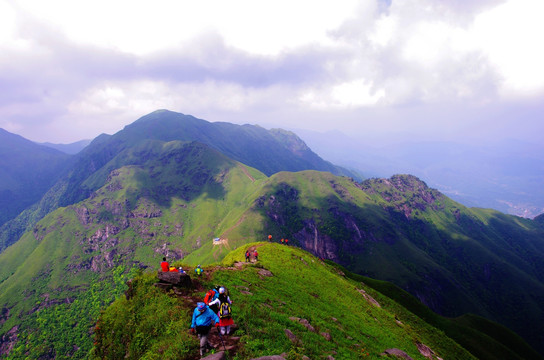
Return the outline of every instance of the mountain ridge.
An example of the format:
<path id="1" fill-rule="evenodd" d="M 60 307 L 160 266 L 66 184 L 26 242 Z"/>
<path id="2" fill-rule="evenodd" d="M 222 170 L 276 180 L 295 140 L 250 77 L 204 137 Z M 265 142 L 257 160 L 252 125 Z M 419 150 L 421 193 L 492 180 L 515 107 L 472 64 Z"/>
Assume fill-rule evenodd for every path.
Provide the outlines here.
<path id="1" fill-rule="evenodd" d="M 92 347 L 88 334 L 101 309 L 122 293 L 123 283 L 135 270 L 155 266 L 163 256 L 191 265 L 216 263 L 247 243 L 273 236 L 274 241 L 284 238 L 322 258 L 333 260 L 357 273 L 393 282 L 439 312 L 453 315 L 471 310 L 515 329 L 538 348 L 542 313 L 544 259 L 544 228 L 541 221 L 524 219 L 485 209 L 469 209 L 428 186 L 415 176 L 398 175 L 388 179 L 368 179 L 362 183 L 324 171 L 308 170 L 294 172 L 280 171 L 268 176 L 263 172 L 228 156 L 213 146 L 173 134 L 169 125 L 162 129 L 133 126 L 113 135 L 101 135 L 80 153 L 72 171 L 43 201 L 42 209 L 54 209 L 0 255 L 0 332 L 3 341 L 16 328 L 16 352 L 36 348 L 44 357 L 81 356 Z M 266 157 L 267 141 L 278 141 L 270 134 L 259 145 L 252 158 Z M 262 133 L 262 129 L 245 125 L 231 127 L 251 134 Z M 303 144 L 288 140 L 294 150 Z M 187 116 L 168 112 L 174 119 Z M 280 131 L 276 137 L 292 136 Z M 198 132 L 203 128 L 190 127 L 191 131 Z M 211 240 L 217 237 L 222 240 L 217 244 Z M 69 349 L 74 345 L 82 350 Z"/>
<path id="2" fill-rule="evenodd" d="M 69 165 L 70 156 L 57 150 L 38 144 L 0 128 L 0 226 L 14 218 L 22 211 L 39 200 L 64 172 Z M 0 252 L 4 245 L 0 243 Z"/>
<path id="3" fill-rule="evenodd" d="M 93 353 L 97 358 L 112 359 L 125 354 L 129 359 L 145 357 L 158 350 L 165 358 L 192 359 L 199 348 L 195 338 L 184 330 L 196 303 L 213 284 L 225 285 L 233 302 L 234 338 L 239 340 L 239 346 L 225 349 L 231 357 L 246 359 L 282 354 L 285 359 L 294 359 L 303 357 L 319 358 L 329 355 L 341 359 L 382 358 L 388 351 L 417 359 L 430 358 L 471 359 L 501 359 L 539 358 L 539 355 L 525 348 L 523 341 L 507 330 L 487 323 L 485 330 L 497 332 L 485 335 L 467 325 L 464 319 L 448 319 L 428 313 L 424 322 L 421 310 L 404 308 L 413 297 L 384 283 L 355 275 L 330 262 L 324 261 L 301 249 L 276 243 L 258 242 L 247 244 L 228 253 L 224 260 L 213 266 L 205 267 L 204 277 L 193 277 L 194 289 L 180 289 L 165 293 L 153 288 L 157 275 L 152 271 L 141 274 L 131 281 L 127 296 L 119 299 L 104 312 L 98 322 Z M 256 249 L 259 253 L 259 261 L 244 262 L 245 249 Z M 151 328 L 153 335 L 147 336 L 143 343 L 138 341 L 139 334 Z M 511 348 L 502 345 L 501 330 L 503 335 L 512 338 Z M 401 294 L 395 298 L 388 298 L 387 292 Z M 173 321 L 165 321 L 172 312 L 176 313 Z M 214 345 L 220 349 L 222 345 L 218 338 Z M 432 322 L 437 328 L 428 327 Z M 224 342 L 231 343 L 226 336 Z M 187 271 L 192 270 L 183 264 Z"/>
<path id="4" fill-rule="evenodd" d="M 272 131 L 253 125 L 238 125 L 227 123 L 214 123 L 191 116 L 166 110 L 157 110 L 140 118 L 113 135 L 102 134 L 96 138 L 80 152 L 73 156 L 67 172 L 57 183 L 46 200 L 36 204 L 23 215 L 0 228 L 0 251 L 18 239 L 19 236 L 45 214 L 60 206 L 68 206 L 86 198 L 103 184 L 109 172 L 102 168 L 117 157 L 118 161 L 113 167 L 130 162 L 137 164 L 141 161 L 134 156 L 124 161 L 117 155 L 141 142 L 153 139 L 164 141 L 178 140 L 189 141 L 199 141 L 210 146 L 232 158 L 270 174 L 277 171 L 286 170 L 295 171 L 314 168 L 335 173 L 357 177 L 357 175 L 323 160 L 309 149 L 295 134 L 276 130 Z M 289 151 L 289 146 L 294 147 L 296 152 Z M 95 173 L 101 170 L 101 177 Z M 110 165 L 109 171 L 113 169 Z"/>

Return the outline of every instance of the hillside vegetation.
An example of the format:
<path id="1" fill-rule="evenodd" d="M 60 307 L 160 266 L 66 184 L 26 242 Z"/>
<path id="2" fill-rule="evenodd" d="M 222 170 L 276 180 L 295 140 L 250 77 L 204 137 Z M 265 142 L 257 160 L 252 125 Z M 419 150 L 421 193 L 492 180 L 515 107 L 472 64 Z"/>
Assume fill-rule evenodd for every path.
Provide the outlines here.
<path id="1" fill-rule="evenodd" d="M 293 133 L 279 129 L 267 130 L 261 127 L 247 124 L 242 126 L 228 123 L 210 122 L 192 116 L 165 110 L 158 110 L 140 118 L 114 135 L 101 134 L 80 152 L 73 156 L 63 172 L 57 167 L 58 160 L 50 155 L 57 154 L 63 159 L 69 156 L 46 146 L 40 146 L 13 134 L 5 140 L 2 131 L 0 136 L 0 169 L 5 169 L 0 174 L 0 192 L 4 190 L 2 186 L 6 181 L 8 186 L 0 199 L 0 224 L 17 216 L 0 228 L 0 251 L 16 241 L 39 220 L 59 207 L 69 206 L 85 199 L 105 184 L 110 172 L 123 166 L 140 165 L 154 161 L 154 153 L 148 151 L 147 143 L 178 141 L 204 144 L 233 159 L 269 175 L 279 171 L 296 171 L 312 169 L 360 178 L 357 174 L 327 162 L 314 153 L 304 142 Z M 29 154 L 25 149 L 26 163 L 21 158 L 19 148 L 21 141 L 25 148 L 31 147 L 35 150 Z M 11 144 L 14 137 L 17 146 Z M 24 176 L 18 176 L 22 170 Z M 11 174 L 17 175 L 13 180 Z M 17 187 L 16 191 L 10 187 Z"/>
<path id="2" fill-rule="evenodd" d="M 269 178 L 260 172 L 235 161 L 200 143 L 148 140 L 115 156 L 104 169 L 87 179 L 89 183 L 106 175 L 105 184 L 84 201 L 57 210 L 47 216 L 0 256 L 0 302 L 3 311 L 0 323 L 4 347 L 13 347 L 9 357 L 18 358 L 24 354 L 45 358 L 84 357 L 91 348 L 89 333 L 101 308 L 109 304 L 123 289 L 123 282 L 135 270 L 155 266 L 163 255 L 190 265 L 215 263 L 222 260 L 232 250 L 272 233 L 274 241 L 288 234 L 290 243 L 306 249 L 319 257 L 337 262 L 353 271 L 396 283 L 433 308 L 455 312 L 476 312 L 498 322 L 507 318 L 508 326 L 529 329 L 528 334 L 538 338 L 542 310 L 537 298 L 543 293 L 539 279 L 539 227 L 531 221 L 504 216 L 500 233 L 491 224 L 498 217 L 493 213 L 463 208 L 413 177 L 401 176 L 386 180 L 374 180 L 360 184 L 350 179 L 315 171 L 277 173 Z M 118 166 L 116 160 L 137 157 L 140 165 Z M 484 266 L 484 282 L 478 279 L 477 266 Z M 532 245 L 534 258 L 525 258 Z M 492 231 L 493 236 L 484 237 L 485 231 Z M 78 318 L 81 313 L 89 314 L 84 319 Z M 513 243 L 509 247 L 502 243 L 507 240 Z M 472 226 L 466 230 L 463 220 Z M 220 237 L 219 245 L 211 240 Z M 441 226 L 446 230 L 433 230 Z"/>
<path id="3" fill-rule="evenodd" d="M 267 150 L 270 141 L 283 149 L 274 155 L 284 156 L 286 168 L 305 159 L 308 154 L 304 145 L 290 133 L 277 130 L 266 132 L 256 127 L 213 124 L 185 115 L 161 111 L 146 116 L 113 136 L 100 136 L 77 156 L 70 173 L 49 190 L 40 202 L 9 223 L 29 230 L 0 255 L 0 355 L 10 358 L 85 358 L 92 347 L 90 334 L 100 311 L 125 289 L 124 283 L 137 271 L 155 267 L 163 256 L 191 266 L 219 263 L 233 251 L 271 235 L 276 244 L 282 238 L 322 259 L 334 261 L 354 273 L 393 283 L 439 314 L 453 317 L 473 313 L 507 326 L 544 354 L 544 222 L 538 217 L 533 221 L 482 209 L 469 209 L 455 202 L 411 175 L 397 175 L 387 179 L 370 179 L 362 182 L 323 171 L 276 172 L 270 176 L 219 151 L 218 145 L 248 153 L 247 160 L 255 159 L 281 167 L 281 157 L 271 159 Z M 515 354 L 528 354 L 506 340 L 513 337 L 478 318 L 469 316 L 459 321 L 481 328 L 490 328 Z M 229 129 L 231 137 L 215 141 L 224 129 Z M 204 138 L 215 145 L 194 141 L 193 137 Z M 432 324 L 445 332 L 451 331 L 436 321 Z M 256 144 L 251 138 L 257 134 L 264 136 Z M 237 135 L 240 143 L 229 145 Z M 456 338 L 468 349 L 471 345 Z M 311 162 L 303 161 L 304 166 L 312 167 Z"/>
<path id="4" fill-rule="evenodd" d="M 24 210 L 40 200 L 62 175 L 69 165 L 70 157 L 66 154 L 48 147 L 36 144 L 17 135 L 8 132 L 0 128 L 0 252 L 16 240 L 22 235 L 22 231 L 16 233 L 11 236 L 6 236 L 9 231 L 4 224 L 13 219 Z"/>
<path id="5" fill-rule="evenodd" d="M 387 349 L 400 349 L 414 359 L 426 359 L 417 348 L 424 345 L 432 350 L 434 358 L 469 359 L 475 358 L 442 332 L 426 323 L 394 301 L 362 283 L 343 276 L 336 268 L 297 248 L 277 244 L 253 243 L 229 253 L 219 265 L 208 267 L 201 289 L 206 290 L 214 284 L 226 285 L 233 303 L 233 316 L 238 328 L 233 336 L 240 337 L 239 346 L 235 354 L 230 354 L 230 359 L 249 359 L 261 356 L 285 354 L 288 359 L 301 359 L 303 355 L 313 359 L 320 359 L 330 355 L 337 359 L 378 359 Z M 188 332 L 195 303 L 192 297 L 164 293 L 153 286 L 156 279 L 156 272 L 141 274 L 132 282 L 131 299 L 121 297 L 101 315 L 97 328 L 93 356 L 102 359 L 190 359 L 199 358 L 196 337 Z M 255 246 L 259 252 L 259 262 L 243 264 L 245 247 Z M 195 298 L 204 298 L 204 291 L 195 290 Z M 297 340 L 291 340 L 286 334 L 286 328 L 293 333 Z"/>
<path id="6" fill-rule="evenodd" d="M 428 188 L 424 182 L 410 175 L 396 175 L 389 179 L 372 179 L 359 183 L 347 178 L 311 171 L 294 173 L 281 172 L 271 177 L 254 207 L 262 216 L 269 232 L 276 239 L 288 237 L 290 242 L 326 259 L 330 259 L 357 273 L 392 282 L 414 295 L 433 310 L 443 315 L 458 316 L 468 312 L 480 315 L 509 327 L 542 350 L 544 315 L 544 228 L 536 221 L 510 216 L 491 210 L 466 208 L 433 189 Z"/>

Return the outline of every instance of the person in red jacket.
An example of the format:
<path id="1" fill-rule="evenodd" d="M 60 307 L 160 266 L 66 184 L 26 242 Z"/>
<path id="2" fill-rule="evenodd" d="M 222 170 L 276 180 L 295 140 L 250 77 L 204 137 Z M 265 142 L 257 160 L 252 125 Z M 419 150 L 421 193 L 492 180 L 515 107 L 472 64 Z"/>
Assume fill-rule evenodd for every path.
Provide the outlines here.
<path id="1" fill-rule="evenodd" d="M 166 257 L 163 257 L 163 261 L 160 263 L 162 271 L 165 272 L 169 272 L 169 264 L 166 260 Z"/>
<path id="2" fill-rule="evenodd" d="M 210 301 L 210 306 L 219 305 L 218 317 L 219 315 L 219 324 L 221 335 L 230 335 L 231 327 L 234 323 L 231 312 L 231 306 L 232 302 L 226 291 L 225 287 L 219 287 L 219 294 L 218 298 L 211 302 Z"/>

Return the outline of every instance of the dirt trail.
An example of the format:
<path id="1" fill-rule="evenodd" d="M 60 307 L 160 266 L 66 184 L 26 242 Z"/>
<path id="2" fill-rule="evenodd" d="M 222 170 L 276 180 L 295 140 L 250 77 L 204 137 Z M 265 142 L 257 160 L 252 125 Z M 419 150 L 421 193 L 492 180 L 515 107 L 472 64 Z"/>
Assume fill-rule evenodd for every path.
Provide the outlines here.
<path id="1" fill-rule="evenodd" d="M 255 182 L 255 180 L 250 174 L 245 166 L 241 165 L 240 166 L 240 167 L 246 176 L 253 182 Z"/>
<path id="2" fill-rule="evenodd" d="M 215 352 L 222 351 L 228 352 L 230 358 L 234 357 L 240 346 L 240 337 L 235 335 L 238 329 L 236 322 L 234 318 L 235 324 L 231 326 L 231 331 L 229 335 L 220 335 L 219 328 L 212 328 L 208 337 L 211 345 L 215 348 Z M 208 290 L 201 281 L 203 280 L 208 282 L 212 274 L 221 267 L 216 267 L 209 270 L 205 270 L 201 277 L 197 277 L 196 275 L 191 276 L 193 287 L 191 290 L 186 289 L 183 293 L 178 293 L 175 295 L 182 299 L 192 310 L 196 307 L 197 303 L 203 301 L 201 294 Z M 255 262 L 259 260 L 254 257 L 255 250 L 261 245 L 256 245 L 248 248 L 250 255 L 249 262 Z M 242 268 L 244 263 L 236 263 L 241 266 L 234 266 L 234 270 Z M 194 269 L 187 269 L 188 274 L 193 274 Z M 200 357 L 195 357 L 195 359 L 200 359 Z"/>
<path id="3" fill-rule="evenodd" d="M 215 352 L 224 351 L 229 354 L 229 358 L 233 358 L 238 351 L 240 344 L 239 346 L 240 337 L 236 336 L 236 332 L 239 327 L 235 324 L 231 326 L 231 330 L 229 335 L 220 335 L 220 330 L 218 327 L 212 328 L 208 336 L 209 341 L 215 350 Z M 201 279 L 196 276 L 192 277 L 193 289 L 188 292 L 175 294 L 180 298 L 192 309 L 196 308 L 197 303 L 204 301 L 200 294 L 210 289 L 205 288 L 201 281 Z M 202 275 L 207 279 L 209 279 L 211 274 L 217 269 L 211 271 L 207 271 Z M 196 359 L 200 359 L 200 356 L 193 358 Z M 204 356 L 211 354 L 210 352 Z"/>

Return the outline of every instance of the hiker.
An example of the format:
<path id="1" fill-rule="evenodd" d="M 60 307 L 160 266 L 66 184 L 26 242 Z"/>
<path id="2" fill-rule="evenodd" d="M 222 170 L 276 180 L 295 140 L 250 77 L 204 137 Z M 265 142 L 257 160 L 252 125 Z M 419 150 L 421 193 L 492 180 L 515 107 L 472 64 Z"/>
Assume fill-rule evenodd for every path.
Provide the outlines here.
<path id="1" fill-rule="evenodd" d="M 288 245 L 288 239 L 285 239 L 285 245 Z"/>
<path id="2" fill-rule="evenodd" d="M 181 266 L 178 268 L 178 272 L 184 274 L 185 274 L 185 271 L 183 270 Z"/>
<path id="3" fill-rule="evenodd" d="M 271 241 L 272 241 L 272 235 L 268 235 L 268 240 Z"/>
<path id="4" fill-rule="evenodd" d="M 254 251 L 254 255 L 253 253 L 255 261 L 258 261 L 258 253 L 256 249 Z"/>
<path id="5" fill-rule="evenodd" d="M 245 256 L 246 262 L 249 262 L 250 260 L 250 253 L 249 249 L 247 250 L 246 251 Z"/>
<path id="6" fill-rule="evenodd" d="M 282 237 L 281 242 L 281 244 L 284 244 L 284 239 Z"/>
<path id="7" fill-rule="evenodd" d="M 166 260 L 166 257 L 163 257 L 163 261 L 160 264 L 161 268 L 163 272 L 168 272 L 169 270 L 169 264 Z"/>
<path id="8" fill-rule="evenodd" d="M 199 276 L 201 276 L 203 272 L 203 269 L 202 269 L 200 264 L 196 266 L 198 267 L 194 269 L 196 270 L 194 270 L 196 275 Z"/>
<path id="9" fill-rule="evenodd" d="M 216 313 L 211 310 L 206 304 L 202 302 L 198 302 L 196 307 L 193 313 L 191 327 L 191 331 L 197 333 L 200 340 L 200 356 L 202 357 L 204 353 L 213 348 L 209 343 L 208 339 L 208 335 L 210 330 L 212 326 L 218 326 L 220 321 Z"/>
<path id="10" fill-rule="evenodd" d="M 216 287 L 209 290 L 206 294 L 204 298 L 204 303 L 210 307 L 210 303 L 217 299 L 219 297 L 219 293 L 218 288 L 219 290 L 220 286 L 216 286 Z M 216 313 L 219 311 L 219 306 L 218 304 L 214 304 L 210 309 Z"/>
<path id="11" fill-rule="evenodd" d="M 213 301 L 210 305 L 219 305 L 219 324 L 221 335 L 229 335 L 230 333 L 231 327 L 234 323 L 231 314 L 231 306 L 232 302 L 226 291 L 225 287 L 219 287 L 219 295 L 217 299 Z"/>
<path id="12" fill-rule="evenodd" d="M 169 268 L 169 272 L 179 272 L 177 268 L 174 266 L 170 266 Z"/>

